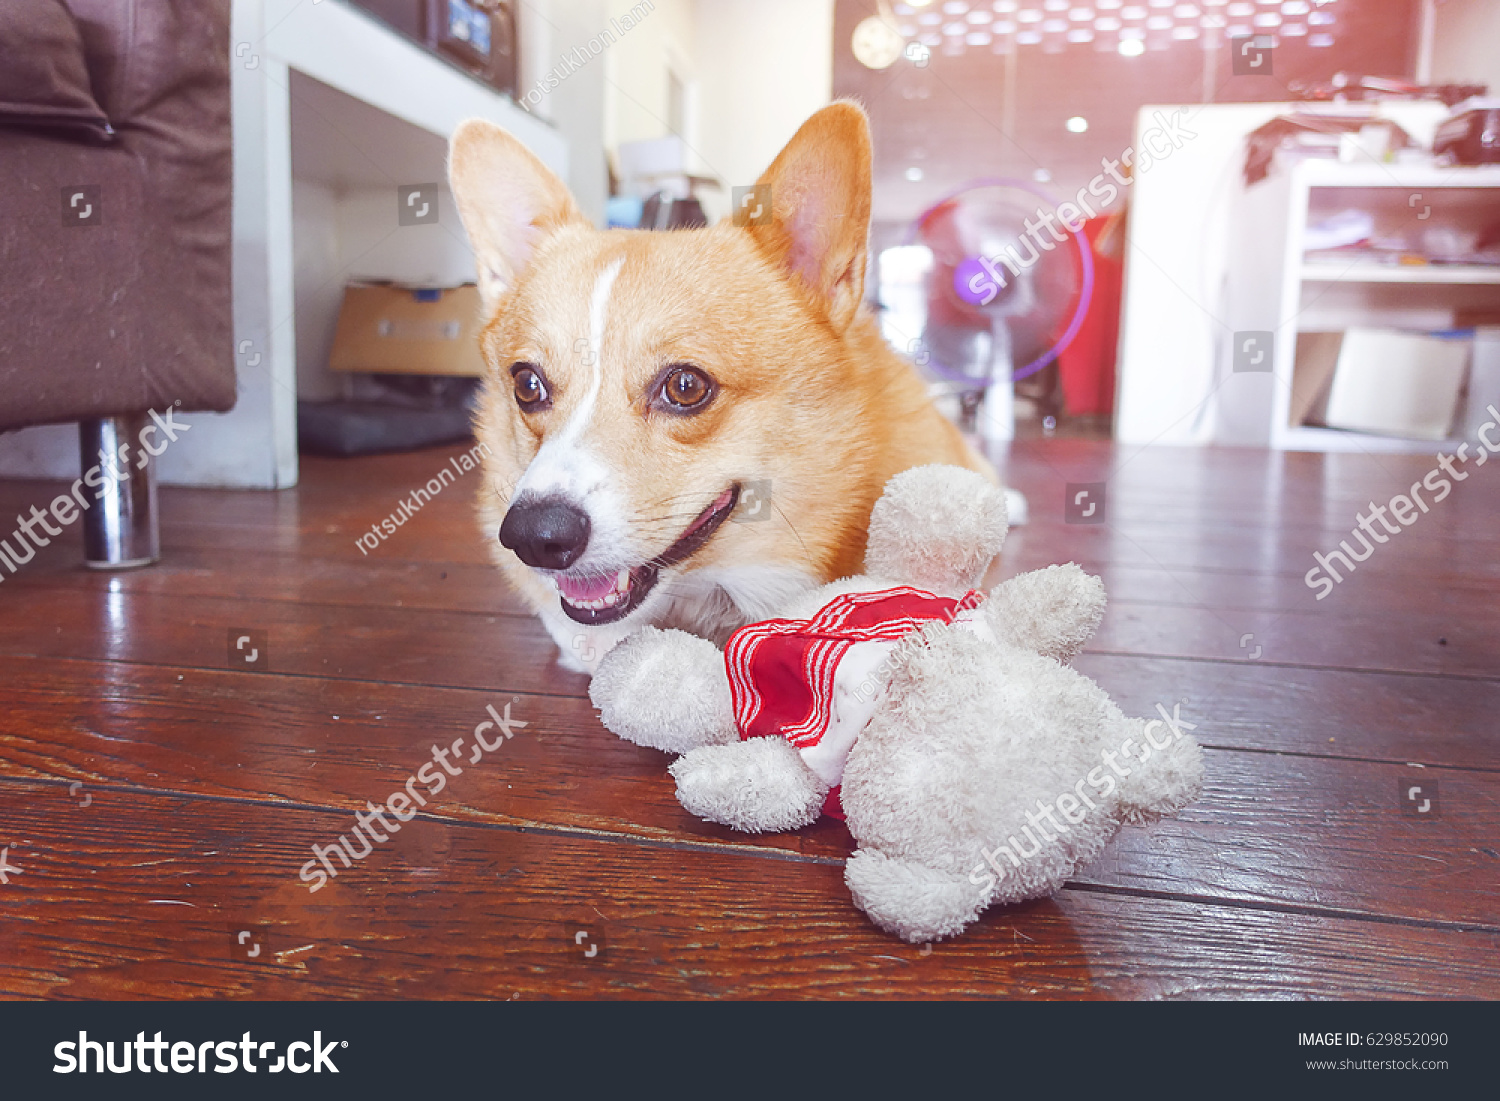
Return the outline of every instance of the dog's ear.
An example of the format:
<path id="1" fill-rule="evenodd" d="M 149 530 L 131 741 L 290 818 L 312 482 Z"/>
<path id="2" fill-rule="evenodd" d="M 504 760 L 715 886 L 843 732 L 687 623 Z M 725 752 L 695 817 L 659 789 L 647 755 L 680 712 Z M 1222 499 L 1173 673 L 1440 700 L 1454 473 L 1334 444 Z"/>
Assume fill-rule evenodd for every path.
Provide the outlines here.
<path id="1" fill-rule="evenodd" d="M 503 293 L 525 269 L 540 239 L 570 222 L 587 223 L 564 184 L 523 144 L 497 125 L 481 119 L 470 119 L 458 126 L 449 144 L 449 180 L 461 218 L 477 258 L 479 290 L 485 311 L 490 313 Z"/>
<path id="2" fill-rule="evenodd" d="M 841 100 L 813 115 L 804 123 L 757 183 L 753 195 L 731 217 L 753 235 L 763 252 L 795 274 L 824 307 L 833 326 L 841 332 L 853 320 L 863 297 L 871 206 L 871 146 L 867 116 L 857 103 Z M 756 206 L 769 196 L 770 218 L 756 217 Z"/>

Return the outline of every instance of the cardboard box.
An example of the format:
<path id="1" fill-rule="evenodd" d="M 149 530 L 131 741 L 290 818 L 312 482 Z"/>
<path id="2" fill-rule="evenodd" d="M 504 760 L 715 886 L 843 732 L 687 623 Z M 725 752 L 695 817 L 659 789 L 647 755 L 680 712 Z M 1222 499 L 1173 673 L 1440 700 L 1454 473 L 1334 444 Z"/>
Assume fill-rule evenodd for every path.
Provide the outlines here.
<path id="1" fill-rule="evenodd" d="M 1454 419 L 1472 342 L 1466 338 L 1442 338 L 1405 332 L 1356 328 L 1345 331 L 1327 404 L 1325 423 L 1332 427 L 1379 434 L 1431 440 L 1447 440 Z"/>
<path id="2" fill-rule="evenodd" d="M 1290 426 L 1324 423 L 1327 402 L 1343 341 L 1343 332 L 1310 332 L 1298 332 L 1296 344 L 1292 392 L 1288 421 Z"/>
<path id="3" fill-rule="evenodd" d="M 480 377 L 485 371 L 477 344 L 481 323 L 478 289 L 472 284 L 446 288 L 415 287 L 391 283 L 355 283 L 346 287 L 330 358 L 330 368 L 336 371 L 442 375 Z"/>

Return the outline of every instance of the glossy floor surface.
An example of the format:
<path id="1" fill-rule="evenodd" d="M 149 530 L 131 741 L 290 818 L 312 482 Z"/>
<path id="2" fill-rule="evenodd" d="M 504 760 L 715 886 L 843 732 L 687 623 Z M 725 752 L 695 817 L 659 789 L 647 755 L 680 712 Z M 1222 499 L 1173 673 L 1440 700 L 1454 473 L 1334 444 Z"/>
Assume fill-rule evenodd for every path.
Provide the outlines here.
<path id="1" fill-rule="evenodd" d="M 1008 574 L 1071 558 L 1105 577 L 1112 604 L 1079 666 L 1135 715 L 1178 706 L 1205 747 L 1206 794 L 1178 819 L 1123 831 L 1101 860 L 1052 898 L 989 913 L 963 937 L 924 950 L 883 936 L 852 906 L 841 875 L 851 838 L 831 820 L 788 836 L 748 837 L 700 822 L 678 807 L 663 755 L 618 741 L 599 726 L 582 677 L 559 669 L 549 637 L 504 589 L 471 518 L 474 473 L 458 479 L 371 551 L 354 541 L 445 466 L 456 449 L 364 460 L 305 460 L 301 487 L 282 494 L 164 489 L 162 565 L 116 576 L 82 570 L 76 527 L 0 587 L 0 996 L 79 998 L 1031 997 L 1500 997 L 1500 463 L 1480 468 L 1319 600 L 1304 582 L 1314 552 L 1334 550 L 1372 501 L 1383 504 L 1434 468 L 1432 456 L 1274 455 L 1251 451 L 1146 449 L 1062 439 L 1018 442 L 1002 465 L 1031 501 L 1033 523 L 1013 533 L 1002 565 Z M 400 791 L 432 754 L 507 706 L 519 726 L 505 747 L 463 767 L 414 819 L 314 894 L 298 870 L 354 824 L 356 811 Z M 1065 523 L 1070 482 L 1107 484 L 1103 524 Z M 48 505 L 56 484 L 0 482 L 0 517 Z"/>

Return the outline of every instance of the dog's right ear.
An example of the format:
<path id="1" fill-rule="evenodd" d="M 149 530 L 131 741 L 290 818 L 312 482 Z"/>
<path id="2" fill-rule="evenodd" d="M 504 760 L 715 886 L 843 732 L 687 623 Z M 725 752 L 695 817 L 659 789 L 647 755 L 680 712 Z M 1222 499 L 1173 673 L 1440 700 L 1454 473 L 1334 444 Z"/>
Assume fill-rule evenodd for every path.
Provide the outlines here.
<path id="1" fill-rule="evenodd" d="M 499 299 L 525 269 L 542 238 L 569 223 L 588 224 L 564 184 L 533 153 L 509 133 L 487 120 L 469 119 L 458 126 L 449 143 L 449 181 L 458 209 L 477 259 L 479 289 L 485 313 L 491 313 Z"/>

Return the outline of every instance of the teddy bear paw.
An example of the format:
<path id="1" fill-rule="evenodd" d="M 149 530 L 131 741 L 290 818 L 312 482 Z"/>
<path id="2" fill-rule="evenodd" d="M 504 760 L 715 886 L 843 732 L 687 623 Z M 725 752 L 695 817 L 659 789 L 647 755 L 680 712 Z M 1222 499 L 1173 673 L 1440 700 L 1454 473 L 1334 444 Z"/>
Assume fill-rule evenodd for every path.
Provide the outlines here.
<path id="1" fill-rule="evenodd" d="M 780 737 L 760 737 L 730 745 L 708 746 L 687 753 L 669 767 L 677 783 L 678 800 L 685 809 L 701 818 L 747 832 L 779 832 L 805 826 L 818 818 L 829 787 L 805 765 L 796 749 Z"/>
<path id="2" fill-rule="evenodd" d="M 738 739 L 728 681 L 721 652 L 711 642 L 680 631 L 646 627 L 629 636 L 604 656 L 590 684 L 590 697 L 605 727 L 627 741 L 677 754 L 707 745 L 724 744 Z"/>
<path id="3" fill-rule="evenodd" d="M 891 857 L 871 849 L 859 849 L 846 861 L 845 880 L 855 904 L 880 928 L 911 943 L 925 943 L 958 934 L 978 917 L 988 903 L 984 889 L 962 875 L 945 872 L 916 862 Z"/>

